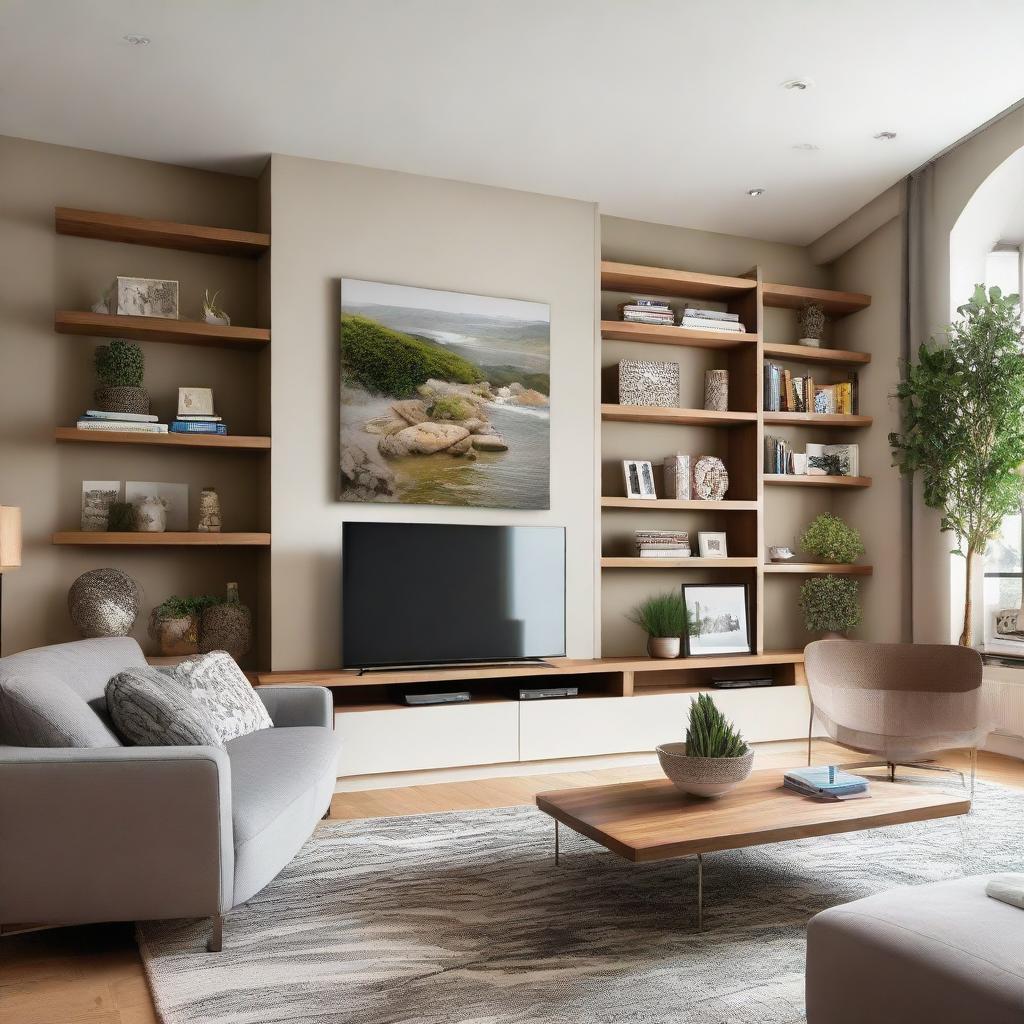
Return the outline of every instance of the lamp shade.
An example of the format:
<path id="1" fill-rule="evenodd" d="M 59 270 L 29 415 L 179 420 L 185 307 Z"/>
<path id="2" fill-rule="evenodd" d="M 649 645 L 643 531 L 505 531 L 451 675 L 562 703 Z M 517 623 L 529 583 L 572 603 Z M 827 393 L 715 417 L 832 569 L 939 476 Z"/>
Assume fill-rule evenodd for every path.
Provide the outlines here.
<path id="1" fill-rule="evenodd" d="M 20 567 L 22 563 L 22 528 L 21 511 L 20 507 L 0 506 L 0 573 L 9 569 Z"/>

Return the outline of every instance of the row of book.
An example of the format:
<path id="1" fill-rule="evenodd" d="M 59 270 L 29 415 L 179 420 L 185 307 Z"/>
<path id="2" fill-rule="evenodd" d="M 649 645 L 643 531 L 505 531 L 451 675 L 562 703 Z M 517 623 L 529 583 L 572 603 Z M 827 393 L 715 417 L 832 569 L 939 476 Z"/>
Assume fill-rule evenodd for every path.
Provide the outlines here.
<path id="1" fill-rule="evenodd" d="M 763 399 L 765 411 L 832 414 L 857 414 L 859 406 L 859 390 L 857 374 L 852 371 L 846 381 L 825 385 L 817 383 L 811 376 L 795 376 L 788 370 L 774 363 L 765 363 L 763 379 Z"/>
<path id="2" fill-rule="evenodd" d="M 830 801 L 840 801 L 870 797 L 869 782 L 866 778 L 846 772 L 834 766 L 821 766 L 795 769 L 786 772 L 784 776 L 784 787 L 796 793 L 816 799 Z"/>
<path id="3" fill-rule="evenodd" d="M 841 476 L 860 476 L 859 444 L 826 444 L 808 443 L 803 453 L 795 452 L 787 440 L 771 435 L 765 435 L 763 473 L 778 475 Z"/>
<path id="4" fill-rule="evenodd" d="M 161 434 L 174 433 L 193 433 L 225 435 L 229 432 L 219 416 L 205 416 L 181 414 L 169 424 L 159 422 L 156 415 L 88 410 L 77 421 L 76 426 L 78 430 Z"/>
<path id="5" fill-rule="evenodd" d="M 638 556 L 642 558 L 686 558 L 691 556 L 688 532 L 679 531 L 636 530 L 634 534 L 635 543 Z"/>
<path id="6" fill-rule="evenodd" d="M 795 468 L 792 461 L 793 449 L 791 444 L 784 439 L 770 435 L 764 435 L 764 473 L 778 475 L 787 475 L 795 473 Z"/>
<path id="7" fill-rule="evenodd" d="M 745 332 L 745 325 L 739 322 L 738 314 L 718 310 L 686 307 L 679 320 L 678 326 L 691 329 L 715 331 Z M 624 303 L 619 306 L 620 315 L 623 321 L 657 325 L 676 326 L 675 313 L 670 304 L 662 300 L 646 299 L 635 299 L 630 303 Z"/>

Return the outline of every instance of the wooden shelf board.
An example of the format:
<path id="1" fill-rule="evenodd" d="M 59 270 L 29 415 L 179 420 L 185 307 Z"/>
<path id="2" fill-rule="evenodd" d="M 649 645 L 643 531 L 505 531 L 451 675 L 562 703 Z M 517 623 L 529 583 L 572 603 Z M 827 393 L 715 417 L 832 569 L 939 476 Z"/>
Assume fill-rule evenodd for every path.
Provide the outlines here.
<path id="1" fill-rule="evenodd" d="M 601 418 L 606 421 L 654 423 L 699 426 L 735 426 L 755 423 L 758 415 L 753 412 L 722 412 L 710 410 L 635 406 L 626 406 L 613 403 L 602 403 L 601 408 Z"/>
<path id="2" fill-rule="evenodd" d="M 59 310 L 54 314 L 54 330 L 58 333 L 99 337 L 113 337 L 144 341 L 155 341 L 209 347 L 220 347 L 256 350 L 264 348 L 270 341 L 270 330 L 261 328 L 212 325 L 194 321 L 174 320 L 156 317 L 128 316 L 78 311 Z"/>
<path id="3" fill-rule="evenodd" d="M 249 257 L 258 257 L 270 249 L 270 235 L 265 233 L 178 223 L 103 212 L 55 207 L 55 224 L 57 233 L 68 235 L 210 254 Z"/>
<path id="4" fill-rule="evenodd" d="M 60 442 L 146 445 L 161 446 L 171 448 L 195 448 L 228 449 L 238 451 L 265 451 L 271 448 L 270 437 L 238 435 L 223 435 L 168 433 L 164 434 L 121 431 L 79 430 L 73 427 L 57 427 L 55 433 L 55 440 Z"/>
<path id="5" fill-rule="evenodd" d="M 603 339 L 632 342 L 715 349 L 731 349 L 757 343 L 759 339 L 757 334 L 743 332 L 703 330 L 664 325 L 651 325 L 627 321 L 601 320 L 601 335 Z"/>
<path id="6" fill-rule="evenodd" d="M 757 287 L 754 279 L 732 277 L 621 263 L 610 261 L 601 261 L 601 289 L 606 290 L 651 295 L 703 298 L 724 301 L 746 294 Z"/>
<path id="7" fill-rule="evenodd" d="M 763 482 L 767 485 L 775 485 L 821 487 L 845 487 L 862 488 L 871 486 L 871 478 L 862 476 L 853 477 L 831 476 L 819 476 L 772 474 L 763 474 Z"/>
<path id="8" fill-rule="evenodd" d="M 805 563 L 789 562 L 783 563 L 765 563 L 763 569 L 765 573 L 776 574 L 824 574 L 847 575 L 873 575 L 873 566 L 860 564 Z"/>
<path id="9" fill-rule="evenodd" d="M 823 426 L 846 428 L 859 428 L 870 427 L 873 422 L 872 417 L 863 415 L 806 413 L 794 412 L 763 412 L 763 420 L 765 424 L 798 426 L 810 427 Z"/>
<path id="10" fill-rule="evenodd" d="M 649 511 L 757 511 L 758 501 L 721 500 L 633 499 L 622 497 L 600 497 L 601 508 Z"/>
<path id="11" fill-rule="evenodd" d="M 794 285 L 763 283 L 763 302 L 765 307 L 798 309 L 809 303 L 814 303 L 822 306 L 827 315 L 842 316 L 864 309 L 871 304 L 871 297 L 867 294 L 806 287 Z"/>
<path id="12" fill-rule="evenodd" d="M 871 363 L 871 354 L 840 349 L 818 348 L 796 344 L 768 342 L 763 343 L 764 356 L 800 362 L 840 365 L 858 365 Z"/>
<path id="13" fill-rule="evenodd" d="M 666 569 L 670 568 L 715 569 L 752 568 L 759 564 L 758 559 L 754 557 L 736 557 L 702 558 L 698 557 L 682 558 L 601 557 L 600 561 L 601 569 Z"/>
<path id="14" fill-rule="evenodd" d="M 135 532 L 97 532 L 65 531 L 52 534 L 52 543 L 56 545 L 144 547 L 165 546 L 195 546 L 200 547 L 223 546 L 270 546 L 271 534 L 256 532 L 223 532 L 217 533 L 195 532 L 169 532 L 157 533 Z"/>

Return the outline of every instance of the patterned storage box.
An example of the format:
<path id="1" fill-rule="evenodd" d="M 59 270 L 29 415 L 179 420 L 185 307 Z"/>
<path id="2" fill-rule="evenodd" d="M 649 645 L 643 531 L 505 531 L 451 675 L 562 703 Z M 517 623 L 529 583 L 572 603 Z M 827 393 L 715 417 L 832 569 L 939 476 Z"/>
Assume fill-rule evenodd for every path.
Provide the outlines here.
<path id="1" fill-rule="evenodd" d="M 664 463 L 665 497 L 674 500 L 690 500 L 691 494 L 691 479 L 690 456 L 679 454 L 665 457 Z"/>
<path id="2" fill-rule="evenodd" d="M 672 363 L 638 360 L 622 360 L 619 364 L 619 405 L 655 407 L 676 407 L 679 403 L 680 370 L 678 363 Z"/>

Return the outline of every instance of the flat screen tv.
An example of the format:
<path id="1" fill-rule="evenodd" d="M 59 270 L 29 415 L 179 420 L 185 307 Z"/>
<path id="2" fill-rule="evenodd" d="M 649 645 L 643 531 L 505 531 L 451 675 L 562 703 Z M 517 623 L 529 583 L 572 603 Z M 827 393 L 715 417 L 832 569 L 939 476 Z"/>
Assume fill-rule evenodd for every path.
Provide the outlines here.
<path id="1" fill-rule="evenodd" d="M 562 527 L 347 523 L 343 527 L 342 661 L 347 668 L 498 662 L 565 656 L 565 531 Z"/>

